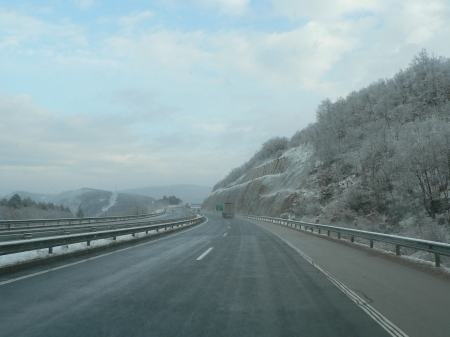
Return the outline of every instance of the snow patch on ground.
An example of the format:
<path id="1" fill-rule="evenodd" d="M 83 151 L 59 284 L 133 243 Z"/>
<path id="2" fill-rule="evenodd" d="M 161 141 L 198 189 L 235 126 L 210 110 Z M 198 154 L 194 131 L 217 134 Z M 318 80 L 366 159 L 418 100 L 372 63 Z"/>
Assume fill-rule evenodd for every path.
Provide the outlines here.
<path id="1" fill-rule="evenodd" d="M 115 205 L 117 200 L 118 194 L 115 192 L 114 191 L 110 198 L 109 205 L 102 208 L 102 212 L 105 212 L 110 208 Z"/>
<path id="2" fill-rule="evenodd" d="M 128 235 L 118 236 L 115 241 L 111 238 L 105 239 L 93 240 L 88 247 L 86 242 L 54 247 L 52 254 L 48 254 L 48 248 L 12 254 L 0 256 L 0 268 L 12 265 L 35 260 L 48 258 L 55 256 L 63 255 L 83 250 L 89 250 L 95 248 L 114 244 L 119 242 L 130 241 L 147 236 L 154 235 L 157 231 L 153 230 L 146 234 L 144 232 L 140 233 L 136 233 L 134 238 L 131 234 Z"/>

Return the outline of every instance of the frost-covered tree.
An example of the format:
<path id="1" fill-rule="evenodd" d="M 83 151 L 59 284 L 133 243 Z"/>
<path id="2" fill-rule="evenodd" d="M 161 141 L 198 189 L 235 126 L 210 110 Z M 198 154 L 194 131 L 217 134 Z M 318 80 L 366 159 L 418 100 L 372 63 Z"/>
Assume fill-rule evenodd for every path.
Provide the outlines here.
<path id="1" fill-rule="evenodd" d="M 450 115 L 450 60 L 429 55 L 423 49 L 413 60 L 407 69 L 399 71 L 392 79 L 380 80 L 357 92 L 352 92 L 345 98 L 340 98 L 334 102 L 325 99 L 317 109 L 317 122 L 309 127 L 308 140 L 314 147 L 318 156 L 327 165 L 336 165 L 336 172 L 342 172 L 341 167 L 353 167 L 361 180 L 360 189 L 366 191 L 370 197 L 371 206 L 381 211 L 392 212 L 402 202 L 407 205 L 406 198 L 416 199 L 420 198 L 427 213 L 433 217 L 437 214 L 449 212 L 448 200 L 450 157 L 449 145 Z"/>
<path id="2" fill-rule="evenodd" d="M 81 205 L 79 205 L 79 206 L 76 213 L 76 217 L 79 218 L 84 218 L 84 213 L 81 207 Z"/>
<path id="3" fill-rule="evenodd" d="M 14 208 L 21 208 L 23 206 L 22 203 L 22 199 L 19 194 L 15 194 L 9 199 L 8 204 L 8 206 Z"/>

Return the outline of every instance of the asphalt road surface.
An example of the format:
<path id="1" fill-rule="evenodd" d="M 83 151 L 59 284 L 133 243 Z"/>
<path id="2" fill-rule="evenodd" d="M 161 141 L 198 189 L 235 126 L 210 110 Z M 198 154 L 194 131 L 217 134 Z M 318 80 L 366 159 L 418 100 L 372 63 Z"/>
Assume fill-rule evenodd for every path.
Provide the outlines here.
<path id="1" fill-rule="evenodd" d="M 384 336 L 390 336 L 386 331 L 312 265 L 280 239 L 254 224 L 240 219 L 224 219 L 216 215 L 208 214 L 209 221 L 193 228 L 130 246 L 113 248 L 109 251 L 71 259 L 52 265 L 47 265 L 0 277 L 0 336 Z"/>

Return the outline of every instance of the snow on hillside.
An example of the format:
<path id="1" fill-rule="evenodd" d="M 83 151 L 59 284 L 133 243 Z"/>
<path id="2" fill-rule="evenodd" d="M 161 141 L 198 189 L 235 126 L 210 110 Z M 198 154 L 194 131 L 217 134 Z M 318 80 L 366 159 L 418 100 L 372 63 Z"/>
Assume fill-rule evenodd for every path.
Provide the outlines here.
<path id="1" fill-rule="evenodd" d="M 308 177 L 308 165 L 314 150 L 309 146 L 298 146 L 287 151 L 279 158 L 286 160 L 284 172 L 272 174 L 268 174 L 243 183 L 238 183 L 226 188 L 220 188 L 216 190 L 204 201 L 203 206 L 205 209 L 214 210 L 216 204 L 222 204 L 226 201 L 234 201 L 236 205 L 236 211 L 242 213 L 271 215 L 274 216 L 279 216 L 281 212 L 288 211 L 290 206 L 290 201 L 297 196 L 297 189 L 300 188 Z M 270 159 L 257 167 L 262 167 L 271 163 L 274 159 Z"/>
<path id="2" fill-rule="evenodd" d="M 398 72 L 393 78 L 379 80 L 364 88 L 334 102 L 326 98 L 317 108 L 317 122 L 298 132 L 290 139 L 275 137 L 263 144 L 260 150 L 244 164 L 234 169 L 222 180 L 215 185 L 212 194 L 204 201 L 204 209 L 214 210 L 216 205 L 229 201 L 234 202 L 238 213 L 293 218 L 300 220 L 444 242 L 450 241 L 450 59 L 430 56 L 423 49 L 406 69 Z"/>

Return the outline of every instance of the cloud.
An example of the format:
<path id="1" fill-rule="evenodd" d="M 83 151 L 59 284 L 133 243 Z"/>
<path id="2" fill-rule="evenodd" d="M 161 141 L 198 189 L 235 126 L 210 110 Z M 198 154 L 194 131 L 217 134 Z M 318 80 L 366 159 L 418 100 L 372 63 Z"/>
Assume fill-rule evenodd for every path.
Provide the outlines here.
<path id="1" fill-rule="evenodd" d="M 150 11 L 136 11 L 132 13 L 132 14 L 120 17 L 118 20 L 118 23 L 123 26 L 130 27 L 128 26 L 133 26 L 154 16 L 154 14 Z"/>
<path id="2" fill-rule="evenodd" d="M 108 181 L 122 181 L 130 186 L 141 183 L 151 184 L 151 180 L 194 181 L 201 170 L 211 185 L 229 171 L 249 158 L 266 139 L 275 136 L 289 136 L 315 119 L 314 111 L 320 99 L 344 96 L 367 85 L 378 78 L 389 77 L 406 66 L 423 47 L 438 55 L 450 55 L 450 45 L 445 43 L 450 35 L 450 7 L 445 0 L 368 0 L 329 0 L 318 2 L 294 0 L 273 0 L 270 13 L 264 12 L 255 1 L 209 1 L 191 0 L 200 8 L 197 19 L 207 14 L 206 24 L 199 22 L 186 28 L 187 21 L 173 23 L 156 7 L 150 11 L 139 11 L 98 20 L 85 26 L 58 17 L 46 20 L 14 10 L 0 9 L 0 70 L 9 76 L 2 90 L 33 95 L 0 95 L 0 142 L 2 157 L 0 168 L 3 182 L 11 175 L 15 180 L 35 184 L 28 176 L 37 172 L 51 182 L 52 177 L 61 181 L 76 181 L 85 186 L 106 186 Z M 51 99 L 59 100 L 66 110 L 44 109 L 50 100 L 34 83 L 41 83 L 59 95 Z M 173 9 L 179 16 L 187 5 L 177 0 L 172 0 Z M 203 8 L 219 10 L 222 15 L 213 16 L 218 25 L 210 25 L 211 12 Z M 79 101 L 88 109 L 79 108 Z"/>
<path id="3" fill-rule="evenodd" d="M 17 47 L 30 52 L 46 50 L 59 48 L 66 45 L 71 45 L 72 48 L 87 47 L 87 42 L 83 28 L 74 24 L 69 20 L 62 20 L 59 24 L 51 23 L 26 15 L 14 10 L 5 9 L 0 7 L 0 45 L 6 45 Z"/>
<path id="4" fill-rule="evenodd" d="M 124 188 L 146 185 L 185 182 L 195 183 L 200 169 L 205 174 L 201 180 L 206 184 L 213 184 L 228 159 L 218 156 L 215 150 L 217 143 L 212 136 L 193 134 L 189 128 L 178 132 L 160 130 L 154 134 L 151 130 L 144 138 L 139 131 L 129 127 L 122 117 L 117 115 L 93 116 L 82 114 L 62 114 L 57 111 L 40 108 L 26 95 L 15 96 L 3 94 L 0 97 L 0 145 L 2 161 L 0 165 L 0 184 L 3 190 L 15 190 L 19 189 L 50 192 L 51 186 L 58 191 L 86 186 L 113 189 L 114 184 Z M 127 119 L 134 116 L 126 114 Z"/>
<path id="5" fill-rule="evenodd" d="M 226 130 L 227 128 L 227 124 L 222 124 L 218 123 L 214 124 L 208 124 L 204 123 L 206 124 L 193 124 L 192 127 L 196 129 L 208 131 L 218 133 L 216 132 L 221 132 Z"/>
<path id="6" fill-rule="evenodd" d="M 92 0 L 72 0 L 72 2 L 76 4 L 79 8 L 85 10 L 89 8 L 93 5 L 94 1 Z"/>
<path id="7" fill-rule="evenodd" d="M 229 15 L 236 16 L 242 16 L 247 10 L 251 0 L 197 0 L 198 4 L 205 7 L 212 7 L 210 6 L 218 7 L 222 13 Z"/>
<path id="8" fill-rule="evenodd" d="M 197 7 L 204 8 L 212 10 L 218 10 L 222 14 L 228 16 L 237 17 L 241 17 L 249 12 L 249 6 L 252 0 L 158 0 L 157 3 L 166 7 L 173 9 L 184 9 L 188 8 Z"/>

